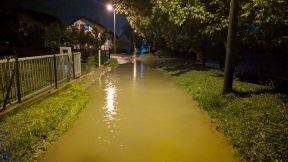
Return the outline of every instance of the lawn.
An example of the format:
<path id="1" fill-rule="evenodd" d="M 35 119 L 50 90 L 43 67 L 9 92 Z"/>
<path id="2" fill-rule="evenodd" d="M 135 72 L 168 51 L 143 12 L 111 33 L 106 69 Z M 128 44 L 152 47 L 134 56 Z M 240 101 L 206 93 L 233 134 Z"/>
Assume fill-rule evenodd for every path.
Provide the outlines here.
<path id="1" fill-rule="evenodd" d="M 5 116 L 0 119 L 0 161 L 35 161 L 41 153 L 46 150 L 48 146 L 67 130 L 70 125 L 77 117 L 77 115 L 89 100 L 89 95 L 76 84 L 72 84 L 67 88 L 49 97 L 34 105 L 21 108 L 22 110 Z"/>
<path id="2" fill-rule="evenodd" d="M 288 96 L 285 94 L 277 93 L 270 86 L 260 85 L 239 81 L 236 77 L 234 84 L 235 92 L 224 96 L 221 94 L 223 83 L 223 72 L 218 70 L 213 69 L 203 68 L 195 63 L 177 59 L 163 59 L 156 57 L 146 56 L 141 58 L 143 62 L 156 68 L 167 74 L 171 75 L 174 80 L 189 93 L 210 116 L 213 120 L 216 120 L 217 125 L 216 129 L 224 134 L 233 147 L 237 150 L 240 159 L 247 161 L 287 161 L 288 157 Z"/>

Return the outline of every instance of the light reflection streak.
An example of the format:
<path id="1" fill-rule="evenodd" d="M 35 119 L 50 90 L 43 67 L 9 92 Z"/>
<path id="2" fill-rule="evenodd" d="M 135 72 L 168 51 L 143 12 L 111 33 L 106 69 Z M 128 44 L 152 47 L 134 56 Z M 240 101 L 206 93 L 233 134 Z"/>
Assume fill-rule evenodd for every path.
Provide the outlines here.
<path id="1" fill-rule="evenodd" d="M 137 62 L 136 57 L 134 57 L 133 64 L 134 65 L 133 68 L 133 80 L 135 81 L 137 77 Z"/>
<path id="2" fill-rule="evenodd" d="M 144 64 L 141 63 L 140 66 L 140 78 L 142 79 L 144 75 Z"/>
<path id="3" fill-rule="evenodd" d="M 117 90 L 115 86 L 112 82 L 111 80 L 106 84 L 105 93 L 106 99 L 105 104 L 106 116 L 110 122 L 111 121 L 114 120 L 114 116 L 117 114 L 116 107 Z"/>

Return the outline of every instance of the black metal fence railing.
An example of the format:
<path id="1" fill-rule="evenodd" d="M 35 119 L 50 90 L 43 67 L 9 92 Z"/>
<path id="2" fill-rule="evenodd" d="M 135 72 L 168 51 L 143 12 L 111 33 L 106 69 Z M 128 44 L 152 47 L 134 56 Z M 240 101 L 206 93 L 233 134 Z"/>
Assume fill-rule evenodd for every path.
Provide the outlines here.
<path id="1" fill-rule="evenodd" d="M 0 62 L 0 111 L 5 110 L 6 106 L 13 103 L 20 102 L 38 94 L 54 87 L 57 88 L 58 84 L 70 81 L 72 79 L 81 75 L 81 53 L 74 53 L 72 54 L 60 54 L 40 56 L 20 58 L 15 57 L 11 58 L 1 59 Z"/>

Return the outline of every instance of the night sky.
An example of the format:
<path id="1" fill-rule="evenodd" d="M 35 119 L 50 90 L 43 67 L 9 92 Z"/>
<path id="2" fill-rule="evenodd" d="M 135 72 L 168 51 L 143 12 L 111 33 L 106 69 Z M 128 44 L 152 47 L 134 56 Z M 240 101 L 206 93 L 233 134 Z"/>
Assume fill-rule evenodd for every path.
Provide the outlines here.
<path id="1" fill-rule="evenodd" d="M 81 16 L 87 17 L 87 18 L 98 21 L 101 24 L 107 27 L 113 32 L 113 13 L 106 10 L 106 5 L 112 0 L 4 0 L 7 2 L 1 2 L 0 10 L 5 11 L 10 11 L 18 7 L 22 7 L 35 10 L 35 11 L 39 11 L 53 15 L 59 18 L 66 24 L 68 24 L 75 20 Z M 123 31 L 126 24 L 127 26 L 127 21 L 124 15 L 117 15 L 117 35 L 120 35 Z"/>

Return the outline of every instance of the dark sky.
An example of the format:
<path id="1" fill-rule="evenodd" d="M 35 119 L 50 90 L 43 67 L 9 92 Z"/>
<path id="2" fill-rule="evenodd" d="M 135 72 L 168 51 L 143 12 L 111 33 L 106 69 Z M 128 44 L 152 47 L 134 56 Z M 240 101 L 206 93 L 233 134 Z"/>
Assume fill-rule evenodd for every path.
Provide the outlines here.
<path id="1" fill-rule="evenodd" d="M 74 20 L 82 16 L 89 18 L 93 20 L 97 20 L 101 24 L 107 27 L 113 32 L 113 13 L 106 10 L 106 4 L 112 1 L 108 0 L 4 0 L 5 3 L 1 2 L 0 9 L 8 11 L 20 6 L 23 7 L 51 14 L 61 19 L 65 24 L 69 24 Z M 124 27 L 128 24 L 124 15 L 117 15 L 117 34 L 120 35 L 123 31 Z"/>

